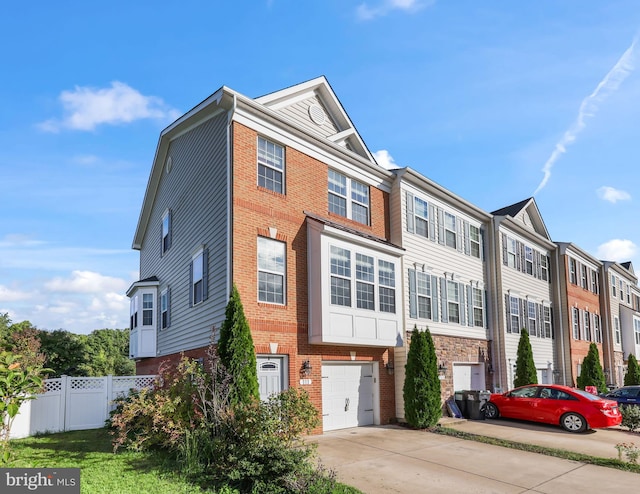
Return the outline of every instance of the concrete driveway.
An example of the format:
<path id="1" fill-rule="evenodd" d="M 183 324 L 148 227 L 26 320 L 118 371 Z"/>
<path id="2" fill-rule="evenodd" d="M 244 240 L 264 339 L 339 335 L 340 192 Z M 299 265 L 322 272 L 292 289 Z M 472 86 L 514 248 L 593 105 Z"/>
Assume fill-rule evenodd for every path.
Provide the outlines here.
<path id="1" fill-rule="evenodd" d="M 308 439 L 318 444 L 319 460 L 327 467 L 336 471 L 339 480 L 355 487 L 368 494 L 385 493 L 524 493 L 603 493 L 614 489 L 618 492 L 636 492 L 640 483 L 640 475 L 609 468 L 594 466 L 572 461 L 420 431 L 411 430 L 400 426 L 389 425 L 356 428 L 329 432 Z M 537 436 L 537 430 L 524 429 L 518 442 L 528 442 L 527 437 Z M 486 421 L 463 421 L 472 428 L 493 425 Z M 558 436 L 560 442 L 555 446 L 564 449 L 562 442 L 565 436 Z M 628 441 L 626 437 L 618 442 Z"/>

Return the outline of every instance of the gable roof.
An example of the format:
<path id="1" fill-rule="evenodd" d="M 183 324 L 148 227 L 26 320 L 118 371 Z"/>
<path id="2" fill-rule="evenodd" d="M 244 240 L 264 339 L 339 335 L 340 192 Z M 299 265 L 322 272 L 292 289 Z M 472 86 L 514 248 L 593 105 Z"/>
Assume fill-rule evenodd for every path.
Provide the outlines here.
<path id="1" fill-rule="evenodd" d="M 508 217 L 521 226 L 542 236 L 547 240 L 551 240 L 550 236 L 539 210 L 536 202 L 534 198 L 530 197 L 517 203 L 504 207 L 490 213 L 497 217 Z"/>

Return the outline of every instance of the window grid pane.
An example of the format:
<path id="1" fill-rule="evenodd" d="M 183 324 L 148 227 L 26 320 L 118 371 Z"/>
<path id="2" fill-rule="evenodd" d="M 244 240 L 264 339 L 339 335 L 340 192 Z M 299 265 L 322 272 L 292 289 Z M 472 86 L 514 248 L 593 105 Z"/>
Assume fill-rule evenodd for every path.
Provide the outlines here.
<path id="1" fill-rule="evenodd" d="M 284 304 L 284 276 L 265 272 L 259 272 L 259 300 L 263 302 L 280 304 Z"/>
<path id="2" fill-rule="evenodd" d="M 379 290 L 380 300 L 380 311 L 390 313 L 395 313 L 395 289 L 380 286 Z"/>
<path id="3" fill-rule="evenodd" d="M 375 302 L 374 285 L 358 281 L 356 284 L 357 307 L 361 309 L 375 310 Z"/>
<path id="4" fill-rule="evenodd" d="M 331 303 L 335 305 L 347 306 L 351 307 L 351 289 L 350 280 L 336 277 L 332 275 L 331 280 Z"/>

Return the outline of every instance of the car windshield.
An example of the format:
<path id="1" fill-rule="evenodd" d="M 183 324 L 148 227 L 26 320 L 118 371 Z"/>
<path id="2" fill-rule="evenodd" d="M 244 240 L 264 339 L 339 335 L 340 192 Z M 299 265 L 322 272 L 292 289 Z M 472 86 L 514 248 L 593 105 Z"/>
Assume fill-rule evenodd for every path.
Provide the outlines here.
<path id="1" fill-rule="evenodd" d="M 572 389 L 573 392 L 591 401 L 596 401 L 601 399 L 601 397 L 592 394 L 580 389 Z"/>

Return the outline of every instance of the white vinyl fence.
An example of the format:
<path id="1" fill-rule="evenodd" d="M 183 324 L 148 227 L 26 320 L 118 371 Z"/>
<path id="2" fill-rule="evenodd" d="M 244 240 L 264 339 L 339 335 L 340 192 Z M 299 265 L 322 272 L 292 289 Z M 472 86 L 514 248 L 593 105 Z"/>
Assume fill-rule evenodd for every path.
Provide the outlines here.
<path id="1" fill-rule="evenodd" d="M 109 416 L 109 412 L 115 407 L 112 400 L 127 395 L 132 388 L 137 390 L 152 386 L 156 376 L 152 375 L 137 376 L 73 377 L 63 376 L 59 378 L 45 380 L 45 392 L 38 395 L 36 399 L 23 403 L 12 427 L 11 438 L 21 438 L 28 437 L 40 432 L 55 432 L 101 428 Z"/>

